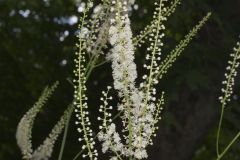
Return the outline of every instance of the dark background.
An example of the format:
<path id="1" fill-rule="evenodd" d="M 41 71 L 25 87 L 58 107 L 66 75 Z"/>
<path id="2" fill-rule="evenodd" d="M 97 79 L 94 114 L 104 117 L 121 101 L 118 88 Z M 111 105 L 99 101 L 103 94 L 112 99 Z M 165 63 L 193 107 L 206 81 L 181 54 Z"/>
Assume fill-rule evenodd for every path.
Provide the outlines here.
<path id="1" fill-rule="evenodd" d="M 210 10 L 213 14 L 211 18 L 162 80 L 159 88 L 166 91 L 166 102 L 163 118 L 159 125 L 160 129 L 154 141 L 154 146 L 149 147 L 150 154 L 149 160 L 215 160 L 215 140 L 220 108 L 218 98 L 220 94 L 221 84 L 229 56 L 240 32 L 240 0 L 184 0 L 167 22 L 164 54 L 168 54 L 190 29 Z M 21 159 L 21 154 L 16 144 L 15 135 L 17 124 L 26 111 L 33 105 L 46 85 L 51 84 L 56 80 L 60 81 L 60 86 L 45 108 L 38 117 L 34 126 L 33 137 L 34 148 L 38 146 L 43 140 L 71 101 L 73 96 L 73 87 L 67 79 L 72 79 L 73 62 L 76 39 L 75 33 L 77 29 L 77 24 L 70 24 L 65 20 L 74 15 L 81 16 L 77 11 L 78 3 L 74 0 L 20 0 L 0 0 L 0 160 L 14 160 Z M 238 76 L 234 90 L 234 98 L 227 108 L 226 112 L 221 140 L 221 145 L 225 146 L 229 141 L 240 129 L 240 102 L 238 98 L 240 89 Z M 110 74 L 110 65 L 106 64 L 93 72 L 88 83 L 89 87 L 88 95 L 92 105 L 92 114 L 98 111 L 98 98 L 102 89 L 112 81 Z M 134 33 L 136 33 L 151 21 L 154 0 L 138 0 L 139 8 L 132 13 L 132 21 Z M 70 160 L 81 150 L 81 146 L 77 141 L 78 135 L 72 119 L 63 160 Z M 228 160 L 240 160 L 240 145 L 239 140 L 223 159 Z M 141 48 L 137 56 L 137 63 L 141 65 L 146 49 Z M 61 139 L 55 147 L 53 159 L 57 159 Z M 63 38 L 64 32 L 69 34 Z"/>

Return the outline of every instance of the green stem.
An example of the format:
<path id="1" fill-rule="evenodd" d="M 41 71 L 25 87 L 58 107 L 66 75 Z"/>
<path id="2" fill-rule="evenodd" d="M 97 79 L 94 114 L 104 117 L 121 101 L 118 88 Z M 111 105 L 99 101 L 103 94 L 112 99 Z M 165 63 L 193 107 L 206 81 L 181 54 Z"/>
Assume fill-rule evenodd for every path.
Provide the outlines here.
<path id="1" fill-rule="evenodd" d="M 237 140 L 240 136 L 240 132 L 237 133 L 237 134 L 227 146 L 224 150 L 219 156 L 218 154 L 217 160 L 219 160 L 227 153 L 230 148 Z"/>
<path id="2" fill-rule="evenodd" d="M 110 61 L 108 60 L 106 60 L 101 62 L 97 64 L 96 64 L 94 68 L 96 68 Z"/>
<path id="3" fill-rule="evenodd" d="M 92 55 L 87 65 L 86 69 L 86 73 L 84 74 L 87 74 L 91 65 L 93 60 L 95 56 L 96 55 Z"/>
<path id="4" fill-rule="evenodd" d="M 91 62 L 90 66 L 86 73 L 86 79 L 88 79 L 92 71 L 95 67 L 96 62 L 98 59 L 99 55 L 93 55 L 94 58 L 93 59 Z"/>
<path id="5" fill-rule="evenodd" d="M 63 139 L 61 145 L 60 154 L 59 152 L 58 160 L 62 160 L 64 150 L 66 142 L 66 140 L 68 132 L 70 122 L 74 107 L 73 108 L 73 104 L 71 104 L 71 110 L 69 114 L 69 117 L 68 117 L 64 132 Z"/>
<path id="6" fill-rule="evenodd" d="M 222 105 L 221 113 L 218 127 L 217 134 L 216 146 L 216 150 L 217 156 L 219 156 L 219 152 L 220 152 L 219 148 L 219 144 L 221 129 L 222 124 L 224 113 L 224 108 L 226 108 Z"/>

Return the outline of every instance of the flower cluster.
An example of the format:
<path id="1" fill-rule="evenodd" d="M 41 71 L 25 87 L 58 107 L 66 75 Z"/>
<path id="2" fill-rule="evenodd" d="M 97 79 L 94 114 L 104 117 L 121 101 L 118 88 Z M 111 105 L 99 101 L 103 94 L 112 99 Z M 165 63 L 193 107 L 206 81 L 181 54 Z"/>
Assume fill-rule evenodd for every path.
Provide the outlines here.
<path id="1" fill-rule="evenodd" d="M 53 86 L 49 87 L 46 87 L 39 99 L 36 103 L 23 117 L 19 123 L 17 129 L 16 135 L 17 143 L 21 150 L 23 155 L 23 159 L 40 160 L 44 159 L 47 160 L 51 157 L 54 145 L 58 137 L 62 131 L 70 114 L 72 110 L 72 106 L 69 106 L 67 110 L 65 111 L 63 116 L 61 118 L 56 124 L 49 135 L 44 141 L 42 145 L 41 145 L 35 150 L 32 149 L 32 130 L 35 118 L 41 109 L 52 94 L 56 88 L 58 84 L 58 82 L 56 82 Z"/>
<path id="2" fill-rule="evenodd" d="M 102 121 L 102 126 L 99 127 L 100 131 L 101 130 L 98 134 L 98 137 L 99 141 L 103 142 L 102 147 L 102 152 L 105 153 L 109 150 L 112 150 L 115 154 L 116 157 L 119 157 L 119 151 L 120 153 L 124 152 L 125 149 L 123 144 L 121 143 L 121 139 L 119 135 L 116 131 L 116 127 L 115 124 L 112 123 L 112 116 L 110 112 L 113 108 L 114 107 L 110 106 L 109 107 L 108 100 L 112 100 L 112 96 L 108 97 L 109 91 L 111 88 L 109 85 L 107 92 L 104 92 L 103 90 L 103 96 L 101 99 L 102 102 L 103 100 L 103 105 L 100 106 L 99 112 L 102 112 L 103 114 L 103 118 L 99 117 L 98 118 L 99 121 Z M 114 158 L 113 156 L 112 158 Z"/>
<path id="3" fill-rule="evenodd" d="M 121 94 L 125 94 L 129 90 L 134 89 L 135 83 L 135 81 L 137 77 L 136 65 L 134 62 L 134 54 L 132 42 L 131 37 L 132 39 L 132 33 L 130 27 L 130 22 L 128 18 L 129 17 L 121 17 L 125 19 L 124 20 L 120 20 L 120 25 L 118 22 L 117 25 L 112 25 L 109 30 L 109 40 L 113 48 L 111 51 L 109 58 L 111 59 L 112 63 L 113 73 L 114 85 L 115 89 L 119 90 Z M 115 20 L 119 22 L 119 19 Z"/>
<path id="4" fill-rule="evenodd" d="M 156 112 L 157 108 L 153 102 L 157 99 L 152 96 L 156 94 L 156 89 L 152 88 L 152 84 L 156 84 L 157 80 L 152 77 L 157 73 L 157 60 L 161 60 L 155 56 L 162 54 L 160 47 L 162 46 L 161 39 L 164 35 L 159 32 L 165 28 L 161 23 L 167 19 L 161 15 L 164 10 L 164 1 L 160 1 L 160 5 L 156 3 L 157 7 L 156 11 L 154 14 L 158 19 L 156 27 L 153 28 L 153 32 L 150 36 L 150 41 L 151 45 L 148 49 L 151 53 L 151 55 L 147 55 L 147 59 L 150 60 L 151 65 L 146 67 L 151 72 L 148 79 L 144 78 L 145 82 L 140 85 L 140 88 L 136 87 L 135 81 L 137 77 L 136 65 L 134 62 L 134 46 L 132 40 L 132 33 L 128 16 L 125 12 L 127 12 L 127 1 L 111 1 L 114 7 L 110 10 L 116 15 L 111 20 L 111 26 L 109 30 L 109 41 L 113 48 L 109 54 L 109 58 L 112 63 L 114 87 L 118 92 L 121 102 L 118 106 L 118 110 L 122 112 L 122 119 L 123 123 L 126 128 L 123 131 L 129 135 L 125 135 L 126 147 L 121 149 L 121 154 L 125 156 L 132 156 L 138 159 L 148 158 L 146 148 L 151 142 L 150 138 L 153 134 L 155 122 L 161 118 L 154 119 L 154 115 Z M 112 137 L 108 135 L 108 138 L 104 140 L 108 140 Z M 109 150 L 115 151 L 108 147 Z M 102 144 L 106 145 L 106 141 Z M 118 133 L 112 132 L 116 135 Z M 147 75 L 143 76 L 147 78 Z M 114 126 L 112 123 L 110 126 Z"/>
<path id="5" fill-rule="evenodd" d="M 226 70 L 225 76 L 226 80 L 225 79 L 222 83 L 224 86 L 221 90 L 223 94 L 223 96 L 220 96 L 219 99 L 223 106 L 226 106 L 226 103 L 230 101 L 230 98 L 233 92 L 234 81 L 237 74 L 237 71 L 236 71 L 239 66 L 240 62 L 239 63 L 240 55 L 240 43 L 238 42 L 236 46 L 233 50 L 233 54 L 232 52 L 230 55 L 232 59 L 233 60 L 229 60 L 228 63 L 229 64 L 226 68 L 227 72 Z"/>
<path id="6" fill-rule="evenodd" d="M 52 88 L 46 87 L 41 96 L 34 106 L 25 114 L 19 123 L 18 126 L 16 134 L 17 143 L 21 150 L 23 155 L 23 158 L 28 159 L 32 157 L 32 152 L 33 152 L 32 148 L 32 144 L 31 140 L 32 136 L 32 129 L 35 118 L 37 115 L 37 114 L 44 105 L 48 99 L 52 94 L 56 87 L 57 87 L 58 83 L 56 83 L 56 84 L 51 87 Z"/>
<path id="7" fill-rule="evenodd" d="M 109 27 L 108 23 L 108 19 L 110 11 L 109 1 L 103 1 L 103 4 L 100 4 L 93 9 L 93 13 L 91 16 L 90 20 L 88 20 L 86 28 L 87 27 L 89 30 L 89 34 L 87 39 L 86 40 L 87 49 L 88 53 L 96 56 L 97 55 L 100 53 L 101 53 L 101 48 L 104 47 L 105 47 L 107 41 L 108 36 L 105 34 Z"/>

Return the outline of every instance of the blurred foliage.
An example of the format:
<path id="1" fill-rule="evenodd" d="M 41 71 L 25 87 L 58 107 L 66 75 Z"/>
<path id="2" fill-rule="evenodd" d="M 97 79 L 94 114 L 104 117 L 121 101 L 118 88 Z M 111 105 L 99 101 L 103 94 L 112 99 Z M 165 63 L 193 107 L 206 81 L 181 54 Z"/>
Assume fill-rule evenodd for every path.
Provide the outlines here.
<path id="1" fill-rule="evenodd" d="M 15 134 L 17 123 L 23 115 L 35 101 L 40 94 L 45 85 L 46 85 L 58 80 L 62 83 L 50 103 L 42 113 L 40 119 L 36 124 L 34 134 L 36 144 L 42 141 L 63 111 L 71 101 L 73 89 L 69 79 L 72 80 L 73 58 L 76 40 L 76 35 L 77 23 L 69 23 L 69 20 L 75 21 L 76 16 L 82 15 L 78 11 L 79 0 L 39 0 L 35 1 L 29 0 L 0 0 L 0 100 L 1 104 L 0 111 L 0 159 L 5 160 L 13 160 L 20 159 L 21 154 L 16 145 Z M 162 81 L 160 88 L 166 90 L 168 98 L 163 123 L 171 127 L 182 128 L 175 113 L 175 108 L 181 103 L 181 96 L 183 88 L 192 95 L 189 100 L 190 106 L 195 94 L 207 97 L 210 93 L 216 100 L 211 105 L 217 114 L 220 109 L 220 105 L 217 100 L 219 95 L 224 72 L 231 49 L 237 39 L 240 32 L 240 9 L 239 11 L 240 1 L 236 0 L 184 0 L 177 10 L 167 23 L 167 31 L 166 44 L 164 50 L 166 54 L 170 52 L 180 39 L 209 11 L 213 12 L 212 18 L 178 60 L 169 73 Z M 221 142 L 223 147 L 240 128 L 240 116 L 239 83 L 235 86 L 236 90 L 232 104 L 227 108 L 224 123 L 224 129 Z M 206 159 L 210 160 L 215 158 L 215 138 L 218 115 L 216 114 L 211 123 L 204 133 L 205 136 L 198 143 L 195 153 L 192 153 L 194 160 L 201 160 Z M 98 102 L 96 98 L 105 84 L 111 82 L 111 76 L 105 71 L 109 71 L 109 63 L 100 68 L 96 69 L 90 78 L 89 83 L 90 88 L 89 95 L 95 107 Z M 139 9 L 132 12 L 133 28 L 136 34 L 150 21 L 154 5 L 154 0 L 137 0 L 139 3 Z M 77 135 L 73 124 L 71 128 L 65 153 L 64 152 L 65 159 L 70 159 L 82 148 L 76 140 Z M 231 150 L 224 159 L 228 160 L 238 160 L 240 156 L 240 144 L 238 141 Z M 143 64 L 143 59 L 144 49 L 141 49 L 137 57 L 137 61 Z M 59 150 L 60 141 L 55 148 L 55 156 Z M 179 115 L 184 117 L 184 109 Z M 140 68 L 139 72 L 143 72 Z"/>

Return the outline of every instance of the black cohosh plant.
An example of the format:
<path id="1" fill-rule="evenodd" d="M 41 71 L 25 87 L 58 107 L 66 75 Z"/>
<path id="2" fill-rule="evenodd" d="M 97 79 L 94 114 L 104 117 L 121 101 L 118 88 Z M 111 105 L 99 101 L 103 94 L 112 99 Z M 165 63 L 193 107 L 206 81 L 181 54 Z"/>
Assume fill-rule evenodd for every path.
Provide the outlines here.
<path id="1" fill-rule="evenodd" d="M 103 122 L 99 128 L 100 130 L 97 135 L 99 141 L 102 142 L 102 153 L 112 152 L 111 160 L 127 158 L 132 159 L 143 159 L 148 157 L 146 147 L 152 144 L 152 139 L 157 128 L 157 123 L 161 118 L 160 114 L 164 103 L 164 92 L 158 97 L 156 86 L 161 78 L 186 46 L 191 39 L 197 32 L 209 17 L 210 13 L 197 25 L 166 59 L 161 64 L 161 58 L 165 26 L 164 24 L 168 17 L 175 9 L 175 7 L 166 7 L 167 0 L 161 0 L 155 2 L 156 8 L 151 24 L 138 36 L 134 38 L 132 33 L 128 10 L 132 2 L 124 0 L 113 0 L 109 1 L 103 1 L 103 9 L 106 8 L 105 14 L 102 24 L 105 31 L 105 37 L 110 45 L 108 52 L 103 54 L 112 65 L 113 84 L 111 84 L 107 87 L 107 91 L 103 91 L 103 96 L 100 100 L 104 103 L 99 107 L 99 111 L 104 114 L 97 119 Z M 86 91 L 86 73 L 90 71 L 89 67 L 95 64 L 86 64 L 86 55 L 89 49 L 88 46 L 90 41 L 90 46 L 94 45 L 96 36 L 90 37 L 91 32 L 88 28 L 94 25 L 89 25 L 86 20 L 87 14 L 91 5 L 88 5 L 81 20 L 79 30 L 88 30 L 89 34 L 84 34 L 80 33 L 79 37 L 78 52 L 76 52 L 77 58 L 75 59 L 76 67 L 74 71 L 75 77 L 75 110 L 77 119 L 76 124 L 79 125 L 78 130 L 82 136 L 78 140 L 84 142 L 83 148 L 87 151 L 81 156 L 91 159 L 97 159 L 99 153 L 95 147 L 95 140 L 93 136 L 93 132 L 89 116 Z M 146 62 L 143 66 L 146 70 L 147 74 L 142 76 L 142 82 L 136 85 L 137 69 L 134 59 L 135 52 L 138 46 L 145 42 L 149 42 L 149 46 L 147 49 Z M 121 133 L 117 132 L 115 122 L 114 124 L 111 112 L 112 108 L 117 108 L 119 111 L 119 118 L 121 118 L 123 126 Z M 118 96 L 115 101 L 118 101 L 118 106 L 112 106 L 108 103 L 114 98 L 108 94 L 110 89 L 114 90 Z M 99 56 L 101 49 L 100 52 L 93 52 L 91 56 Z M 99 16 L 98 22 L 102 22 L 102 16 Z M 101 23 L 96 25 L 97 27 L 101 27 Z M 178 1 L 176 2 L 171 5 L 177 5 Z M 93 3 L 89 0 L 89 4 Z M 96 63 L 91 61 L 88 63 Z"/>
<path id="2" fill-rule="evenodd" d="M 153 141 L 161 115 L 164 104 L 164 91 L 157 90 L 156 87 L 162 78 L 205 23 L 209 18 L 211 13 L 207 14 L 163 60 L 161 56 L 163 54 L 165 23 L 179 4 L 181 0 L 155 0 L 155 9 L 152 20 L 139 35 L 133 35 L 129 13 L 131 6 L 135 3 L 134 0 L 103 0 L 96 7 L 92 0 L 88 0 L 80 19 L 77 48 L 75 61 L 74 78 L 74 102 L 69 107 L 54 128 L 49 136 L 38 149 L 33 150 L 31 140 L 31 132 L 34 120 L 37 114 L 40 110 L 55 88 L 56 84 L 51 87 L 47 87 L 34 107 L 30 109 L 22 119 L 19 124 L 16 135 L 18 144 L 23 154 L 23 159 L 31 160 L 50 159 L 55 142 L 66 124 L 63 141 L 58 159 L 61 160 L 65 143 L 69 123 L 69 119 L 73 110 L 76 117 L 77 130 L 80 134 L 79 139 L 83 149 L 73 158 L 74 160 L 80 157 L 92 160 L 97 160 L 100 154 L 111 154 L 109 160 L 120 160 L 127 159 L 132 160 L 148 158 L 147 147 L 153 145 Z M 91 127 L 94 120 L 90 120 L 89 114 L 87 89 L 86 83 L 94 68 L 98 67 L 107 62 L 111 63 L 113 82 L 107 86 L 105 91 L 102 91 L 102 97 L 100 97 L 101 105 L 97 106 L 101 115 L 96 120 L 100 121 L 101 125 L 97 131 Z M 239 50 L 239 44 L 237 49 L 235 50 L 234 59 L 230 64 L 230 72 L 227 76 L 226 84 L 226 89 L 224 89 L 224 95 L 221 100 L 223 110 L 231 94 L 233 81 L 236 70 L 233 70 L 238 66 Z M 134 62 L 136 50 L 143 44 L 148 45 L 145 64 L 143 66 L 147 74 L 141 75 L 141 83 L 135 82 L 138 77 L 136 64 Z M 228 147 L 221 153 L 220 152 L 218 143 L 220 134 L 222 118 L 221 117 L 217 139 L 217 154 L 219 160 L 224 155 Z M 122 130 L 116 129 L 115 119 L 120 119 L 123 127 Z M 102 147 L 101 151 L 95 147 L 96 143 L 101 143 Z M 114 108 L 120 112 L 115 116 L 111 115 Z M 112 100 L 118 102 L 116 106 L 110 105 Z M 114 91 L 118 96 L 111 95 Z M 94 131 L 98 135 L 93 135 Z M 234 140 L 239 137 L 239 134 Z"/>
<path id="3" fill-rule="evenodd" d="M 227 153 L 230 148 L 237 140 L 240 136 L 240 130 L 236 135 L 222 151 L 220 148 L 220 143 L 219 145 L 220 140 L 220 136 L 222 128 L 222 125 L 224 113 L 228 103 L 229 102 L 231 101 L 231 97 L 233 93 L 233 90 L 235 79 L 237 75 L 237 69 L 239 68 L 240 60 L 240 43 L 238 42 L 237 41 L 236 47 L 233 48 L 233 52 L 230 54 L 230 58 L 228 62 L 228 66 L 226 68 L 226 72 L 224 75 L 226 80 L 222 81 L 223 87 L 221 90 L 223 95 L 219 97 L 219 98 L 221 105 L 221 111 L 219 123 L 217 131 L 216 147 L 217 159 L 218 160 L 222 159 L 225 154 Z"/>

